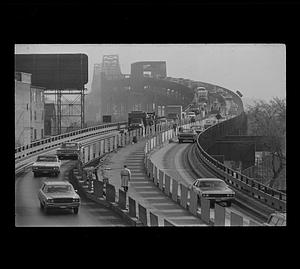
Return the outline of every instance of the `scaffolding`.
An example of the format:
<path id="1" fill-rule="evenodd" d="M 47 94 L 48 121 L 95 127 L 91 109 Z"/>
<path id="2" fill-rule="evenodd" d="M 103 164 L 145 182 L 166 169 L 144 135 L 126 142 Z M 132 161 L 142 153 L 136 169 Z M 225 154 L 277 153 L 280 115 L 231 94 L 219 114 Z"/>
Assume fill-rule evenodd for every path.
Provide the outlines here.
<path id="1" fill-rule="evenodd" d="M 82 89 L 58 89 L 50 90 L 48 89 L 44 91 L 44 96 L 48 97 L 48 101 L 54 102 L 56 112 L 55 115 L 54 134 L 57 135 L 79 129 L 85 128 L 84 102 L 86 91 L 87 89 L 83 87 Z"/>

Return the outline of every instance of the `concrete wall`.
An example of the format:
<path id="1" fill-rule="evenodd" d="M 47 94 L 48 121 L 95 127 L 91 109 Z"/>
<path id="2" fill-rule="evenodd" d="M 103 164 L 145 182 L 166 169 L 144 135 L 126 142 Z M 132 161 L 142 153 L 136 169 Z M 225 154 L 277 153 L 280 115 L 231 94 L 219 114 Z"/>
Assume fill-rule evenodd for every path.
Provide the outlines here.
<path id="1" fill-rule="evenodd" d="M 31 140 L 30 119 L 30 87 L 31 87 L 30 83 L 26 83 L 19 81 L 15 81 L 15 146 L 21 146 L 26 144 L 30 144 Z"/>

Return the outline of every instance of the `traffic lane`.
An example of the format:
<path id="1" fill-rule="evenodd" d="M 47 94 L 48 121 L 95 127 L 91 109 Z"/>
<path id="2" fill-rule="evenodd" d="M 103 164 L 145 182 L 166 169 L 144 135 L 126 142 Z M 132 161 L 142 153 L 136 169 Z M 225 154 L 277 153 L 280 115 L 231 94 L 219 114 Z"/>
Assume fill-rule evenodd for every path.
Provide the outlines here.
<path id="1" fill-rule="evenodd" d="M 62 161 L 61 172 L 58 177 L 38 177 L 34 178 L 31 171 L 24 174 L 16 180 L 15 195 L 15 224 L 17 227 L 32 226 L 90 226 L 129 226 L 126 222 L 114 212 L 92 202 L 87 201 L 83 196 L 82 203 L 80 207 L 78 215 L 73 214 L 72 210 L 58 210 L 56 209 L 50 210 L 49 214 L 45 214 L 40 208 L 39 200 L 37 196 L 37 193 L 43 182 L 47 180 L 52 180 L 56 181 L 67 180 L 64 176 L 64 173 L 74 165 L 75 161 Z"/>
<path id="2" fill-rule="evenodd" d="M 187 152 L 193 144 L 191 143 L 174 143 L 172 147 L 167 150 L 165 154 L 161 156 L 164 169 L 163 170 L 169 175 L 180 183 L 186 186 L 188 186 L 193 183 L 193 182 L 196 178 L 195 175 L 192 170 L 187 164 L 185 160 L 185 156 Z"/>
<path id="3" fill-rule="evenodd" d="M 192 143 L 187 143 L 181 144 L 177 143 L 168 150 L 166 152 L 162 157 L 163 162 L 163 166 L 168 168 L 166 172 L 172 177 L 182 184 L 188 186 L 193 183 L 195 179 L 200 177 L 191 169 L 188 163 L 187 159 L 193 150 L 193 147 L 196 147 L 196 144 Z M 248 221 L 245 221 L 245 225 L 249 223 L 250 218 L 254 223 L 258 223 L 261 221 L 257 217 L 252 215 L 248 213 L 243 209 L 238 206 L 233 202 L 231 206 L 226 208 L 226 214 L 227 226 L 230 216 L 231 212 L 238 214 Z M 201 172 L 201 177 L 216 177 L 210 172 L 206 170 L 200 162 L 199 164 L 199 169 Z M 214 209 L 211 209 L 211 217 L 214 217 Z"/>

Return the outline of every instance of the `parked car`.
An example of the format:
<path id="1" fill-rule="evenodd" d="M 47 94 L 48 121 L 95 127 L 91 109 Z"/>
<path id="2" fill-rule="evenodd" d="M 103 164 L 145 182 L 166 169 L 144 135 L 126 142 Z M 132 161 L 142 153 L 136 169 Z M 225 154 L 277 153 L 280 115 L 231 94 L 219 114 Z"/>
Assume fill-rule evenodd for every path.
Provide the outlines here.
<path id="1" fill-rule="evenodd" d="M 72 209 L 74 214 L 78 214 L 80 203 L 80 197 L 73 188 L 72 184 L 66 181 L 47 181 L 43 183 L 43 184 L 38 193 L 38 197 L 40 202 L 40 206 L 46 214 L 49 208 Z"/>
<path id="2" fill-rule="evenodd" d="M 286 212 L 275 212 L 271 214 L 270 215 L 266 223 L 263 224 L 266 226 L 286 226 Z"/>
<path id="3" fill-rule="evenodd" d="M 192 143 L 196 142 L 197 138 L 197 134 L 195 130 L 193 129 L 180 129 L 178 133 L 178 139 L 179 143 L 182 143 L 184 141 L 191 141 Z"/>
<path id="4" fill-rule="evenodd" d="M 33 163 L 32 168 L 32 169 L 34 176 L 35 177 L 41 174 L 52 174 L 56 176 L 60 173 L 60 170 L 61 162 L 56 155 L 39 155 L 37 158 L 36 162 Z"/>
<path id="5" fill-rule="evenodd" d="M 216 202 L 226 202 L 226 206 L 231 206 L 232 201 L 233 201 L 235 196 L 235 192 L 231 189 L 229 187 L 223 180 L 216 178 L 199 178 L 201 179 L 197 179 L 190 185 L 190 189 L 196 192 L 200 203 L 202 197 L 203 197 L 210 200 L 212 204 Z"/>

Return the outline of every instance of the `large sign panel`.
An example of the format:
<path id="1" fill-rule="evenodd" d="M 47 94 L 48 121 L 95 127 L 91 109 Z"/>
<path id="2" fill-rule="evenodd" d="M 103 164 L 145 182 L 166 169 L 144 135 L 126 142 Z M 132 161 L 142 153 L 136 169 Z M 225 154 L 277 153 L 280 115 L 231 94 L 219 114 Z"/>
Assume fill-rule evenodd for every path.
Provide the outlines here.
<path id="1" fill-rule="evenodd" d="M 44 87 L 47 89 L 81 89 L 88 81 L 88 56 L 85 54 L 15 54 L 15 72 L 23 72 L 32 74 L 31 80 L 32 85 L 37 86 Z"/>

